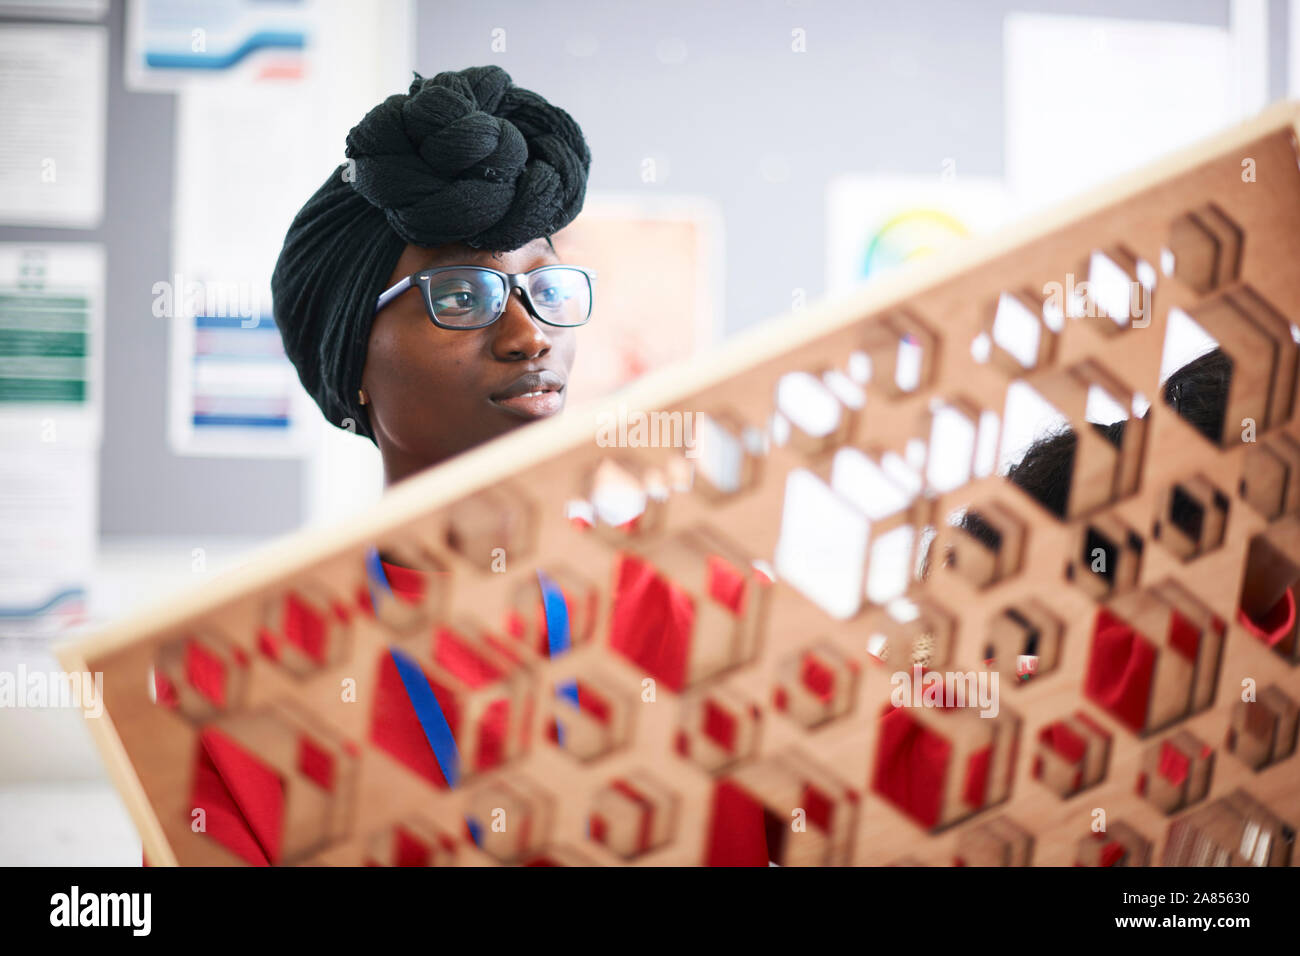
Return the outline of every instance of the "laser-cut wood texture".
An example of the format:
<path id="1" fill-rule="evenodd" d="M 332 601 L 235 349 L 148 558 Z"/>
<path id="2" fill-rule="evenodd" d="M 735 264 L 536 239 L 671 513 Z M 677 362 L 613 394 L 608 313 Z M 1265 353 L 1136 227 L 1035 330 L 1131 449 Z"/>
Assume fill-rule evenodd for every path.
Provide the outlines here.
<path id="1" fill-rule="evenodd" d="M 1238 623 L 1237 604 L 1248 553 L 1300 565 L 1300 418 L 1294 417 L 1300 296 L 1300 189 L 1294 104 L 1288 104 L 1039 220 L 841 299 L 769 323 L 699 360 L 652 375 L 607 401 L 519 431 L 400 486 L 362 520 L 280 541 L 241 570 L 62 652 L 65 668 L 103 671 L 106 717 L 89 723 L 155 864 L 233 864 L 239 857 L 190 823 L 201 736 L 232 751 L 246 773 L 283 781 L 281 863 L 478 865 L 505 862 L 700 864 L 708 860 L 712 808 L 760 805 L 777 862 L 815 864 L 1288 862 L 1300 810 L 1300 759 L 1294 746 L 1300 681 L 1294 632 L 1271 648 Z M 987 451 L 1018 380 L 1069 417 L 1078 436 L 1074 479 L 1064 521 L 995 473 Z M 1157 375 L 1172 310 L 1182 310 L 1216 338 L 1235 364 L 1218 448 L 1161 401 Z M 382 695 L 401 692 L 387 648 L 396 644 L 418 662 L 458 721 L 461 779 L 448 790 L 432 757 L 385 742 Z M 1000 715 L 889 706 L 890 674 L 915 662 L 940 671 L 981 671 L 991 654 L 1000 679 Z M 598 441 L 598 414 L 623 408 L 703 414 L 698 458 L 676 447 L 607 447 Z M 572 649 L 549 659 L 537 569 L 565 590 Z M 423 576 L 392 581 L 408 598 L 369 596 L 365 558 L 370 545 Z M 1092 649 L 1106 623 L 1140 632 L 1117 645 L 1139 678 L 1122 687 Z M 1090 397 L 1103 393 L 1129 417 L 1118 445 L 1084 424 Z M 1121 317 L 1105 276 L 1152 289 L 1148 315 Z M 1092 298 L 1055 310 L 1038 290 L 1092 278 Z M 984 538 L 949 522 L 963 507 L 982 517 Z M 1242 442 L 1242 418 L 1256 420 L 1258 442 Z M 1245 679 L 1258 686 L 1258 703 L 1240 701 Z M 1106 812 L 1107 833 L 1092 833 L 1097 808 Z M 827 612 L 805 593 L 825 588 Z"/>

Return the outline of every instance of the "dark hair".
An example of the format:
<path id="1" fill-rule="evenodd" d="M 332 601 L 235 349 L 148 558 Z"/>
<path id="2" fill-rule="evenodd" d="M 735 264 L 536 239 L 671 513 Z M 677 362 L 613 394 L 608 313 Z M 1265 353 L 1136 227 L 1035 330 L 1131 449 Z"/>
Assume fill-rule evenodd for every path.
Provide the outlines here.
<path id="1" fill-rule="evenodd" d="M 1231 359 L 1220 349 L 1216 348 L 1186 364 L 1171 375 L 1163 386 L 1163 396 L 1166 403 L 1217 447 L 1222 433 L 1232 366 Z M 1068 428 L 1032 445 L 1019 463 L 1010 469 L 1006 477 L 1059 518 L 1064 518 L 1071 488 L 1077 439 L 1075 432 Z M 998 533 L 974 512 L 966 512 L 961 521 L 961 528 L 985 544 L 996 548 Z M 1117 446 L 1121 443 L 1126 422 L 1119 421 L 1108 425 L 1091 424 L 1097 432 Z"/>

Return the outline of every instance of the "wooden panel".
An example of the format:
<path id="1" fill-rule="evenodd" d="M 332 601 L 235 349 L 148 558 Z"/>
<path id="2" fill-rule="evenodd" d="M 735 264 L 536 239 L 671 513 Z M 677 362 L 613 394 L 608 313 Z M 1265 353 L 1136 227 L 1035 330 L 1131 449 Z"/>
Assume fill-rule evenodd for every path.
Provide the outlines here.
<path id="1" fill-rule="evenodd" d="M 1300 821 L 1300 762 L 1294 742 L 1300 680 L 1294 635 L 1271 648 L 1238 623 L 1237 604 L 1250 548 L 1300 564 L 1294 396 L 1300 289 L 1300 185 L 1293 104 L 1289 104 L 1034 221 L 846 296 L 771 321 L 693 361 L 651 374 L 615 397 L 521 429 L 397 487 L 362 519 L 278 541 L 237 571 L 61 652 L 67 669 L 103 671 L 106 717 L 89 722 L 155 864 L 231 864 L 239 857 L 191 824 L 201 741 L 234 742 L 284 785 L 282 862 L 704 864 L 716 792 L 741 793 L 762 807 L 779 863 L 948 864 L 958 860 L 1056 865 L 1183 860 L 1187 833 L 1213 832 L 1220 858 L 1291 860 L 1276 850 Z M 990 468 L 987 451 L 1014 382 L 1027 384 L 1081 429 L 1071 499 L 1062 521 Z M 1162 402 L 1158 375 L 1171 309 L 1210 329 L 1235 363 L 1221 445 L 1212 444 Z M 417 664 L 459 714 L 460 777 L 449 789 L 426 754 L 395 754 L 374 714 L 396 686 L 390 647 Z M 998 676 L 996 714 L 892 705 L 913 661 L 952 685 Z M 1093 647 L 1107 622 L 1133 626 L 1132 653 L 1149 656 L 1150 675 L 1135 703 L 1111 687 Z M 372 547 L 425 573 L 424 595 L 404 607 L 369 595 L 366 561 Z M 539 613 L 538 570 L 562 586 L 573 631 L 570 650 L 551 659 Z M 657 412 L 699 424 L 697 448 L 631 428 L 623 447 L 608 447 L 612 421 Z M 1117 447 L 1082 423 L 1094 387 L 1131 412 L 1126 437 Z M 1276 839 L 1266 850 L 1230 846 L 1254 814 Z M 948 520 L 965 508 L 986 518 L 988 540 L 957 532 Z M 1119 322 L 1107 269 L 1142 308 Z M 1171 525 L 1176 502 L 1200 511 L 1196 528 Z M 644 585 L 645 603 L 619 590 L 620 572 Z M 1053 286 L 1082 293 L 1052 312 Z M 999 320 L 1003 292 L 1027 311 Z M 556 697 L 576 683 L 580 707 Z M 666 601 L 691 613 L 667 621 Z"/>

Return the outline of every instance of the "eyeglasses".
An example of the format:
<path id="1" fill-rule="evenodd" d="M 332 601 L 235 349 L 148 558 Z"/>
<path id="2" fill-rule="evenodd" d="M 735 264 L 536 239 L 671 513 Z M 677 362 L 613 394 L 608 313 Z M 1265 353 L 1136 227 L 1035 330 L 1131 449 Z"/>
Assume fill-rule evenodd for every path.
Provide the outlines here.
<path id="1" fill-rule="evenodd" d="M 422 271 L 402 280 L 380 295 L 376 304 L 376 313 L 413 286 L 421 290 L 428 315 L 436 326 L 447 329 L 466 330 L 491 326 L 504 312 L 513 288 L 519 288 L 531 315 L 542 322 L 556 327 L 570 327 L 584 325 L 591 316 L 595 273 L 580 267 L 564 265 L 547 265 L 523 274 L 510 274 L 478 266 L 454 266 Z"/>

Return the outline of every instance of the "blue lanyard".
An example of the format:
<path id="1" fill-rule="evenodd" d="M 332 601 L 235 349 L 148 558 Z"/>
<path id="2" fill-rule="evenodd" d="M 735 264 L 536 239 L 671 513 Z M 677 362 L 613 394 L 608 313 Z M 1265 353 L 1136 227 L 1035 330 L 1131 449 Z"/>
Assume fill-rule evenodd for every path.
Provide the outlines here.
<path id="1" fill-rule="evenodd" d="M 459 778 L 459 756 L 453 733 L 432 689 L 418 663 L 407 654 L 391 646 L 389 652 L 417 718 L 448 786 L 455 787 Z M 376 587 L 392 596 L 392 587 L 386 576 L 377 548 L 370 548 L 366 555 L 366 565 L 371 587 L 372 608 L 376 606 Z"/>
<path id="2" fill-rule="evenodd" d="M 414 659 L 396 648 L 389 648 L 390 653 L 412 707 L 449 787 L 455 787 L 459 779 L 459 755 L 451 729 L 422 669 Z M 547 627 L 549 655 L 554 658 L 570 648 L 570 629 L 567 605 L 562 591 L 554 581 L 538 569 L 537 578 L 542 594 Z M 370 582 L 372 607 L 376 605 L 376 588 L 392 596 L 392 590 L 377 549 L 369 548 L 366 555 L 366 567 Z M 557 691 L 558 696 L 576 708 L 580 705 L 576 680 L 560 685 Z M 466 818 L 470 833 L 476 843 L 480 842 L 480 829 L 476 821 Z M 557 720 L 557 740 L 563 744 L 563 728 Z"/>
<path id="3" fill-rule="evenodd" d="M 554 659 L 568 650 L 570 646 L 570 628 L 567 606 L 562 590 L 542 570 L 536 572 L 543 599 L 544 611 L 547 623 L 548 642 L 550 657 Z M 557 695 L 568 702 L 575 708 L 580 708 L 578 687 L 576 681 L 570 681 L 557 688 Z M 563 746 L 563 726 L 557 721 L 557 741 Z"/>

